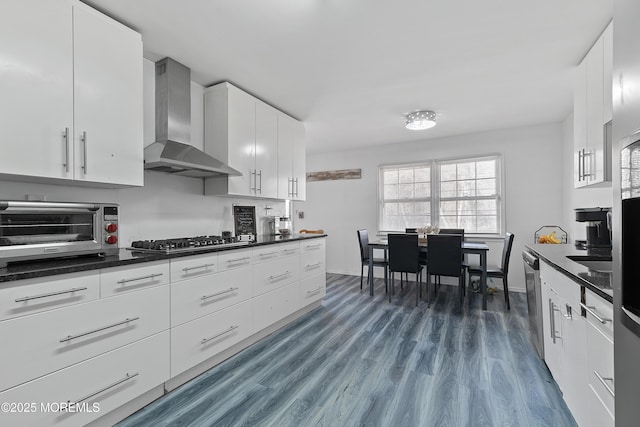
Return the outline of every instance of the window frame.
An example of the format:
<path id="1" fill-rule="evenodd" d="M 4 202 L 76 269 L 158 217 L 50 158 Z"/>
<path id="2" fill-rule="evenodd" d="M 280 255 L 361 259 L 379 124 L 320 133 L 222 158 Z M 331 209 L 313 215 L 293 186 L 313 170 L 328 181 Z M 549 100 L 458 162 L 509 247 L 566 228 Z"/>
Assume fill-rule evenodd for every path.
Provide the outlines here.
<path id="1" fill-rule="evenodd" d="M 430 216 L 432 224 L 440 224 L 440 206 L 441 198 L 440 189 L 441 185 L 440 166 L 444 164 L 471 162 L 476 162 L 484 160 L 496 160 L 496 196 L 491 196 L 451 198 L 455 200 L 494 200 L 498 203 L 497 216 L 497 232 L 480 232 L 474 233 L 465 231 L 465 235 L 480 237 L 482 236 L 495 237 L 504 235 L 506 224 L 505 214 L 506 208 L 505 185 L 504 181 L 505 177 L 502 153 L 491 153 L 479 155 L 459 157 L 453 157 L 414 162 L 385 163 L 378 166 L 378 180 L 377 221 L 379 234 L 384 234 L 405 231 L 403 230 L 386 230 L 382 228 L 384 200 L 384 185 L 383 174 L 385 169 L 393 168 L 429 166 L 431 171 L 430 186 Z"/>

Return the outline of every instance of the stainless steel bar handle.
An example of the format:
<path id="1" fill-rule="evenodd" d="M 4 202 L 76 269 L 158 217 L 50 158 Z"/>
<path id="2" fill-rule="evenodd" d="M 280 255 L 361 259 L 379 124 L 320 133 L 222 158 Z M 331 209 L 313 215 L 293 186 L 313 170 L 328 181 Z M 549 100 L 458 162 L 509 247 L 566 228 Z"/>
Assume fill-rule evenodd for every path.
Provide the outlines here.
<path id="1" fill-rule="evenodd" d="M 258 190 L 261 195 L 262 189 L 262 172 L 260 169 L 260 172 L 256 175 L 259 175 L 260 179 L 260 185 Z"/>
<path id="2" fill-rule="evenodd" d="M 308 269 L 318 267 L 321 265 L 321 262 L 316 262 L 318 263 L 311 264 L 307 264 L 306 267 Z"/>
<path id="3" fill-rule="evenodd" d="M 295 249 L 284 249 L 284 252 L 297 252 L 298 250 L 298 248 L 293 248 Z"/>
<path id="4" fill-rule="evenodd" d="M 550 324 L 550 335 L 554 344 L 556 343 L 555 328 L 555 318 L 554 314 L 555 308 L 552 300 L 550 299 L 549 298 L 548 305 L 549 303 Z"/>
<path id="5" fill-rule="evenodd" d="M 232 259 L 227 260 L 227 263 L 231 263 L 243 261 L 251 259 L 251 257 L 244 257 L 240 258 Z"/>
<path id="6" fill-rule="evenodd" d="M 582 308 L 590 314 L 600 322 L 600 323 L 605 324 L 612 321 L 612 319 L 604 318 L 600 317 L 595 311 L 594 312 L 595 308 L 594 306 L 588 306 L 581 302 L 580 304 Z"/>
<path id="7" fill-rule="evenodd" d="M 250 191 L 256 192 L 257 184 L 257 179 L 256 174 L 257 170 L 250 170 Z M 253 186 L 251 186 L 251 176 L 254 176 Z"/>
<path id="8" fill-rule="evenodd" d="M 322 290 L 324 288 L 321 286 L 313 290 L 309 291 L 307 291 L 307 294 L 314 294 Z"/>
<path id="9" fill-rule="evenodd" d="M 82 165 L 83 172 L 86 176 L 88 170 L 87 165 L 87 133 L 88 132 L 84 131 L 81 139 L 83 143 L 83 167 Z"/>
<path id="10" fill-rule="evenodd" d="M 75 404 L 78 404 L 95 396 L 104 392 L 125 382 L 130 380 L 135 377 L 139 375 L 137 372 L 132 374 L 126 373 L 125 378 L 119 380 L 102 388 L 101 389 L 82 398 L 75 401 Z M 68 402 L 72 402 L 70 399 Z"/>
<path id="11" fill-rule="evenodd" d="M 58 202 L 27 201 L 0 201 L 0 210 L 8 210 L 13 209 L 28 210 L 32 209 L 36 210 L 41 209 L 54 209 L 77 210 L 85 210 L 94 211 L 98 210 L 100 206 L 98 204 L 86 203 Z"/>
<path id="12" fill-rule="evenodd" d="M 582 151 L 584 150 L 579 150 L 578 153 L 578 180 L 579 182 L 582 181 L 583 177 L 582 172 Z"/>
<path id="13" fill-rule="evenodd" d="M 69 127 L 65 128 L 64 136 L 65 144 L 65 162 L 63 165 L 65 168 L 65 172 L 69 172 L 70 168 L 69 159 Z"/>
<path id="14" fill-rule="evenodd" d="M 610 381 L 613 385 L 614 383 L 614 378 L 610 377 L 602 377 L 596 370 L 592 371 L 597 378 L 603 385 L 611 395 L 613 397 L 615 397 L 615 393 L 614 391 L 609 385 L 607 381 Z"/>
<path id="15" fill-rule="evenodd" d="M 278 253 L 277 251 L 273 251 L 273 252 L 264 253 L 260 253 L 259 256 L 262 257 L 272 256 L 277 254 Z"/>
<path id="16" fill-rule="evenodd" d="M 184 267 L 182 270 L 184 271 L 182 272 L 186 272 L 197 269 L 206 268 L 211 267 L 216 265 L 213 263 L 207 263 L 209 264 L 198 265 L 200 266 Z"/>
<path id="17" fill-rule="evenodd" d="M 298 183 L 298 178 L 295 178 L 295 197 L 298 197 L 298 192 L 299 188 Z"/>
<path id="18" fill-rule="evenodd" d="M 288 176 L 288 195 L 292 197 L 293 197 L 294 190 L 293 189 L 293 178 L 289 178 Z M 290 184 L 290 188 L 289 186 Z"/>
<path id="19" fill-rule="evenodd" d="M 306 245 L 306 248 L 318 248 L 322 246 L 322 244 L 318 244 L 314 245 Z"/>
<path id="20" fill-rule="evenodd" d="M 209 338 L 205 338 L 201 340 L 201 344 L 204 344 L 212 340 L 229 333 L 238 328 L 239 328 L 239 325 L 235 325 L 228 328 L 228 329 Z"/>
<path id="21" fill-rule="evenodd" d="M 129 279 L 122 279 L 117 282 L 119 284 L 123 284 L 131 282 L 149 279 L 153 279 L 153 278 L 162 276 L 164 274 L 162 273 L 155 273 L 150 275 Z"/>
<path id="22" fill-rule="evenodd" d="M 64 338 L 60 339 L 60 343 L 66 342 L 82 337 L 109 329 L 129 323 L 140 319 L 139 315 L 138 317 L 128 318 L 122 321 L 103 327 L 82 333 L 75 335 L 70 335 Z"/>
<path id="23" fill-rule="evenodd" d="M 284 273 L 277 275 L 273 275 L 269 276 L 270 281 L 271 280 L 274 280 L 279 278 L 284 277 L 292 273 L 289 271 L 285 271 Z"/>
<path id="24" fill-rule="evenodd" d="M 201 297 L 201 300 L 205 300 L 211 298 L 225 294 L 235 291 L 239 289 L 238 287 L 233 287 L 226 290 L 209 295 Z"/>
<path id="25" fill-rule="evenodd" d="M 87 290 L 87 287 L 81 287 L 77 288 L 74 288 L 62 291 L 52 292 L 50 293 L 31 296 L 26 296 L 21 298 L 15 299 L 15 302 L 22 302 L 36 299 L 43 298 L 71 293 Z"/>
<path id="26" fill-rule="evenodd" d="M 571 320 L 573 319 L 572 314 L 572 309 L 570 305 L 568 304 L 566 304 L 566 314 L 561 312 L 562 316 L 566 319 Z"/>

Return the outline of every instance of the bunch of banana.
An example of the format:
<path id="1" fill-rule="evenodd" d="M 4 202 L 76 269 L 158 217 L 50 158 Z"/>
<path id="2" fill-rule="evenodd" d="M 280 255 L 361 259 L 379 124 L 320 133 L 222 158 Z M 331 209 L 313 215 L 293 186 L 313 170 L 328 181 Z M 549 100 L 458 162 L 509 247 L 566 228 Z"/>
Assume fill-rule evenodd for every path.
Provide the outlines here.
<path id="1" fill-rule="evenodd" d="M 562 242 L 557 238 L 555 236 L 555 231 L 553 231 L 547 235 L 540 235 L 538 238 L 538 243 L 547 244 L 545 243 L 552 244 L 559 244 Z"/>

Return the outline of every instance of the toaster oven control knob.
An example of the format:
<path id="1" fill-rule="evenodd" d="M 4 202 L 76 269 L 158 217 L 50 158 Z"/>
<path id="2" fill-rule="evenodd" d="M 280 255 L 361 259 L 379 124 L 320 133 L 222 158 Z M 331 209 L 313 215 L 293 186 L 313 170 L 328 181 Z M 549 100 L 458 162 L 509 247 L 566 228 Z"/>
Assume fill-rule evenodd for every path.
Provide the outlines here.
<path id="1" fill-rule="evenodd" d="M 118 227 L 119 226 L 115 223 L 107 223 L 105 226 L 105 230 L 109 233 L 113 233 L 117 231 Z"/>
<path id="2" fill-rule="evenodd" d="M 106 237 L 105 240 L 107 244 L 116 244 L 118 240 L 117 236 L 113 235 L 110 235 Z"/>

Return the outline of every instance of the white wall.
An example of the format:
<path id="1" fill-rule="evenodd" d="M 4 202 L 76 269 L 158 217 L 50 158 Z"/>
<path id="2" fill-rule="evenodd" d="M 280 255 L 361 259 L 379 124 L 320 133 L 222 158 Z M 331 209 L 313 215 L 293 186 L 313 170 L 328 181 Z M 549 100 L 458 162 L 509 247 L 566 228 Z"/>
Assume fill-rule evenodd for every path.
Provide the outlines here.
<path id="1" fill-rule="evenodd" d="M 565 167 L 563 177 L 563 186 L 565 195 L 563 208 L 564 214 L 564 220 L 568 228 L 565 228 L 569 235 L 569 242 L 573 242 L 578 239 L 582 240 L 586 239 L 586 225 L 575 221 L 575 213 L 574 209 L 579 208 L 604 207 L 612 207 L 613 201 L 613 193 L 611 182 L 600 184 L 596 187 L 592 187 L 574 188 L 573 167 L 573 113 L 563 123 L 564 144 L 563 146 L 565 162 Z"/>
<path id="2" fill-rule="evenodd" d="M 119 203 L 121 207 L 120 212 L 120 247 L 129 246 L 132 240 L 218 234 L 225 229 L 233 232 L 232 204 L 256 205 L 256 214 L 259 226 L 264 224 L 265 205 L 273 206 L 272 215 L 283 214 L 284 203 L 272 200 L 244 199 L 204 196 L 204 187 L 203 180 L 199 178 L 180 177 L 158 172 L 145 172 L 145 187 L 120 189 L 102 189 L 61 185 L 53 185 L 0 181 L 0 199 L 24 199 L 26 194 L 43 195 L 50 201 L 82 201 Z M 144 146 L 155 141 L 155 71 L 153 62 L 144 60 Z M 191 134 L 193 145 L 203 149 L 204 137 L 203 87 L 192 82 L 191 89 L 192 127 Z M 258 227 L 258 234 L 263 231 Z"/>
<path id="3" fill-rule="evenodd" d="M 539 126 L 502 130 L 409 143 L 392 144 L 360 150 L 307 155 L 307 171 L 315 171 L 356 168 L 362 168 L 362 179 L 350 180 L 311 182 L 307 184 L 307 202 L 296 202 L 294 210 L 304 212 L 306 218 L 297 220 L 298 228 L 322 228 L 328 233 L 327 268 L 329 272 L 360 275 L 360 264 L 356 233 L 358 228 L 367 228 L 374 237 L 377 231 L 377 167 L 382 163 L 409 162 L 500 153 L 503 157 L 506 212 L 506 230 L 515 234 L 510 267 L 510 288 L 524 290 L 524 275 L 520 253 L 524 244 L 532 243 L 535 230 L 542 225 L 561 224 L 563 219 L 563 197 L 561 184 L 563 177 L 563 128 L 561 124 L 548 124 Z M 490 261 L 498 265 L 501 254 L 502 240 L 488 242 L 491 248 L 489 254 Z"/>

